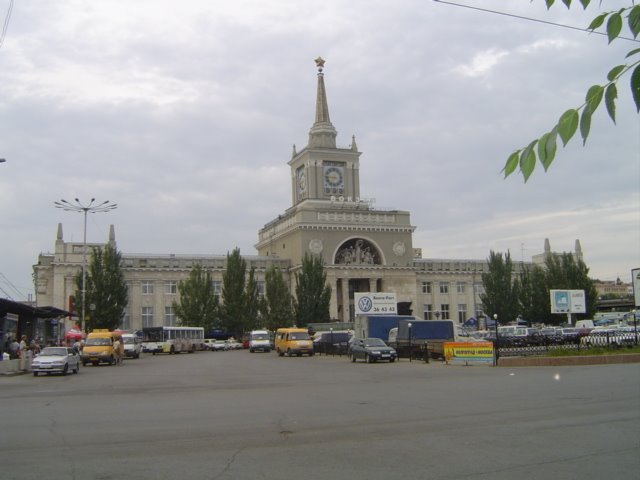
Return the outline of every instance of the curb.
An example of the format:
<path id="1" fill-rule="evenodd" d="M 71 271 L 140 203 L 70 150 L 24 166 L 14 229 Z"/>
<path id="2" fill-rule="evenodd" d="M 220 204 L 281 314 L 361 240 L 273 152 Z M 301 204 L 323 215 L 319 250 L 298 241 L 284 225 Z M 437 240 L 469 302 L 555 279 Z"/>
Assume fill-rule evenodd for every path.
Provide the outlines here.
<path id="1" fill-rule="evenodd" d="M 580 356 L 558 357 L 500 357 L 498 363 L 498 367 L 516 367 L 539 366 L 567 366 L 590 365 L 624 364 L 629 363 L 640 363 L 640 354 L 632 354 L 606 355 Z"/>

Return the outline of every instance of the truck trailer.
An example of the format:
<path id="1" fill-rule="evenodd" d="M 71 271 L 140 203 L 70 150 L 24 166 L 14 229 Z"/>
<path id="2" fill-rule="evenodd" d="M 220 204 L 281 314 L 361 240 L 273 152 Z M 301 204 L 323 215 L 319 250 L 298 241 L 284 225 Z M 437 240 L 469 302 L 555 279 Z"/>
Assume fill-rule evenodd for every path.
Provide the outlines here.
<path id="1" fill-rule="evenodd" d="M 456 326 L 452 320 L 409 320 L 403 319 L 398 321 L 398 326 L 390 330 L 387 341 L 388 345 L 396 349 L 399 356 L 406 357 L 410 356 L 414 357 L 421 356 L 427 360 L 429 356 L 433 358 L 443 358 L 444 354 L 444 342 L 455 342 L 457 337 L 456 330 Z"/>

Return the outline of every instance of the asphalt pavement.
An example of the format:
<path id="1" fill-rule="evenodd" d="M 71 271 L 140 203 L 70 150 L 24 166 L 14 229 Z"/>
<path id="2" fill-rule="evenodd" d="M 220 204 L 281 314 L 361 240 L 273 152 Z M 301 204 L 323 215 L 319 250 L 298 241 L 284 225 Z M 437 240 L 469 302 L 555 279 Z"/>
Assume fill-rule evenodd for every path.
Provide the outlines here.
<path id="1" fill-rule="evenodd" d="M 446 366 L 440 363 L 402 362 L 371 364 L 350 362 L 346 357 L 321 356 L 293 358 L 241 350 L 173 355 L 143 355 L 139 360 L 127 359 L 123 366 L 86 366 L 76 375 L 35 377 L 28 375 L 0 378 L 1 431 L 0 436 L 0 479 L 341 479 L 556 479 L 640 479 L 640 369 L 639 364 L 524 368 Z"/>

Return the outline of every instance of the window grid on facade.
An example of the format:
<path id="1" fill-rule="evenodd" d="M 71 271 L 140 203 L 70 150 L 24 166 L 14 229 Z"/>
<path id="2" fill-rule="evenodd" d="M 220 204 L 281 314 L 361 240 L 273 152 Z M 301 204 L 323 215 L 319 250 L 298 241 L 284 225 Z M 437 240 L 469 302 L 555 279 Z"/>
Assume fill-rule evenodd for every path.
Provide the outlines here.
<path id="1" fill-rule="evenodd" d="M 458 322 L 463 324 L 466 320 L 467 312 L 467 305 L 465 304 L 458 304 Z"/>
<path id="2" fill-rule="evenodd" d="M 217 280 L 212 280 L 212 285 L 213 295 L 217 297 L 220 297 L 222 293 L 222 282 Z"/>
<path id="3" fill-rule="evenodd" d="M 260 298 L 264 297 L 265 293 L 265 282 L 263 281 L 257 281 L 256 284 L 256 288 L 258 297 Z"/>
<path id="4" fill-rule="evenodd" d="M 165 282 L 165 294 L 177 294 L 177 281 L 173 280 L 169 280 Z"/>
<path id="5" fill-rule="evenodd" d="M 439 285 L 439 289 L 441 294 L 448 294 L 449 292 L 449 283 L 447 282 L 440 282 Z"/>
<path id="6" fill-rule="evenodd" d="M 149 295 L 154 293 L 153 282 L 149 280 L 145 280 L 141 281 L 141 291 L 143 295 Z"/>
<path id="7" fill-rule="evenodd" d="M 433 318 L 433 308 L 431 304 L 424 304 L 423 307 L 423 316 L 425 320 L 432 320 Z"/>
<path id="8" fill-rule="evenodd" d="M 146 327 L 152 327 L 153 325 L 153 307 L 142 307 L 141 315 L 142 319 L 142 324 L 143 328 Z"/>
<path id="9" fill-rule="evenodd" d="M 432 292 L 432 283 L 430 282 L 422 282 L 422 293 L 427 294 L 431 294 Z"/>
<path id="10" fill-rule="evenodd" d="M 164 326 L 175 326 L 176 324 L 176 315 L 173 307 L 168 305 L 165 309 L 164 322 Z"/>
<path id="11" fill-rule="evenodd" d="M 463 282 L 457 282 L 456 286 L 458 295 L 459 294 L 464 294 L 465 292 L 465 283 Z"/>
<path id="12" fill-rule="evenodd" d="M 128 307 L 124 309 L 124 314 L 121 321 L 120 328 L 123 330 L 131 330 L 131 318 Z"/>
<path id="13" fill-rule="evenodd" d="M 441 304 L 440 309 L 441 319 L 445 320 L 446 319 L 450 319 L 449 308 L 449 304 Z"/>

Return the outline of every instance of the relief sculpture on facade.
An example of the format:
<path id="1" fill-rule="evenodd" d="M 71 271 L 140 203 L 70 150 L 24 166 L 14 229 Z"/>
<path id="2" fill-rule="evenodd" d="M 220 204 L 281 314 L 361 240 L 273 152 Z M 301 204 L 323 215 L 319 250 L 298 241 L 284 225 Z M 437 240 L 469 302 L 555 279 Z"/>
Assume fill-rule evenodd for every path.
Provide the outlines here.
<path id="1" fill-rule="evenodd" d="M 377 250 L 371 243 L 361 239 L 353 239 L 343 244 L 341 248 L 336 252 L 335 264 L 355 265 L 380 264 L 380 259 Z"/>

